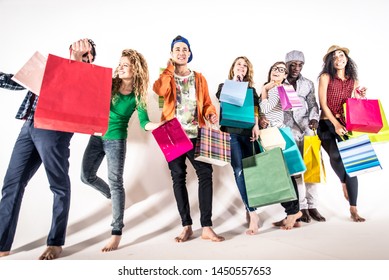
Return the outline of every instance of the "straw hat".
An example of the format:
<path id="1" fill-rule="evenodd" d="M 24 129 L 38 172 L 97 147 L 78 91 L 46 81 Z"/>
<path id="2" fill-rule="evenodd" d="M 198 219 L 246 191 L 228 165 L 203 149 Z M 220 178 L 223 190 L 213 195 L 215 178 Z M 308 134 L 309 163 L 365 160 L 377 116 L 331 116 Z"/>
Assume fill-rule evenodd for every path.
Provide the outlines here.
<path id="1" fill-rule="evenodd" d="M 347 56 L 349 53 L 349 49 L 344 47 L 341 47 L 337 45 L 332 45 L 327 51 L 326 55 L 323 58 L 324 63 L 326 59 L 329 54 L 335 51 L 339 50 L 343 51 Z"/>

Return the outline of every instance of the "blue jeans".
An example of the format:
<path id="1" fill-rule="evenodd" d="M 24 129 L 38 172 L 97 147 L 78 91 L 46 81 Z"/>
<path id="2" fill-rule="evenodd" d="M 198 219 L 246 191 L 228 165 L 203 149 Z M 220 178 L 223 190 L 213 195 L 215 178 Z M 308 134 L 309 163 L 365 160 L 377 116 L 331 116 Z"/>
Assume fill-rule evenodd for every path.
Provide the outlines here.
<path id="1" fill-rule="evenodd" d="M 112 235 L 121 235 L 122 233 L 125 202 L 125 192 L 123 184 L 123 175 L 126 152 L 126 139 L 116 140 L 103 140 L 101 137 L 91 136 L 85 151 L 82 162 L 81 179 L 84 183 L 94 188 L 104 195 L 107 198 L 112 200 L 112 215 L 113 217 L 111 225 L 113 227 L 112 231 Z M 107 157 L 108 177 L 109 186 L 104 180 L 97 176 L 97 172 L 105 156 Z"/>
<path id="2" fill-rule="evenodd" d="M 245 206 L 246 210 L 251 212 L 256 210 L 257 208 L 249 207 L 244 176 L 242 159 L 253 155 L 259 152 L 259 147 L 257 142 L 250 142 L 250 136 L 236 134 L 230 133 L 231 141 L 230 139 L 231 155 L 231 165 L 233 169 L 235 179 L 240 195 Z"/>
<path id="3" fill-rule="evenodd" d="M 212 210 L 213 188 L 212 174 L 213 170 L 212 165 L 204 162 L 198 161 L 194 159 L 194 152 L 195 148 L 168 163 L 169 169 L 170 169 L 173 182 L 173 189 L 179 213 L 181 218 L 182 226 L 192 225 L 192 219 L 190 213 L 190 208 L 188 194 L 186 186 L 186 170 L 187 166 L 185 162 L 187 157 L 188 158 L 195 170 L 198 178 L 199 187 L 198 194 L 200 213 L 200 222 L 202 227 L 208 227 L 212 226 Z M 196 146 L 196 138 L 192 139 L 191 140 L 194 148 Z"/>
<path id="4" fill-rule="evenodd" d="M 26 121 L 23 126 L 15 144 L 4 180 L 2 191 L 2 198 L 0 202 L 0 251 L 10 251 L 13 243 L 22 201 L 25 189 L 28 183 L 41 165 L 43 163 L 53 196 L 52 221 L 50 231 L 47 240 L 47 246 L 60 246 L 64 245 L 70 204 L 71 187 L 68 173 L 69 169 L 70 143 L 73 133 L 48 130 L 34 128 L 34 123 L 31 121 Z"/>

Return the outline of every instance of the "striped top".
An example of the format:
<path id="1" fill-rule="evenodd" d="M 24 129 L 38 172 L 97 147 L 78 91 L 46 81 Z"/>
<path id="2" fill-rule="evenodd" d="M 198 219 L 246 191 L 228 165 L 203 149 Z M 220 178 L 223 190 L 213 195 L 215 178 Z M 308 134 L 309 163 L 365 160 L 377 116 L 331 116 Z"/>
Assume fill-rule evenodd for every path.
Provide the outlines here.
<path id="1" fill-rule="evenodd" d="M 268 91 L 268 98 L 263 100 L 259 97 L 260 112 L 260 116 L 265 116 L 266 118 L 270 123 L 270 127 L 277 127 L 279 128 L 286 127 L 284 123 L 284 113 L 282 109 L 280 100 L 277 87 L 274 87 Z"/>

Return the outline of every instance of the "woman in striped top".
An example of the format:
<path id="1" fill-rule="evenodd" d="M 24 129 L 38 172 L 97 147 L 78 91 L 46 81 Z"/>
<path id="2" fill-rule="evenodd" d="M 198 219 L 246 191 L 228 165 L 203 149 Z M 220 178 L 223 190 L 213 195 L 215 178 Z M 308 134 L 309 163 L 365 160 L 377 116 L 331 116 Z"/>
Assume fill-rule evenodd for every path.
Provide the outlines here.
<path id="1" fill-rule="evenodd" d="M 277 87 L 277 86 L 282 84 L 285 80 L 288 73 L 286 65 L 284 62 L 280 61 L 272 65 L 269 70 L 267 82 L 263 85 L 259 102 L 260 108 L 260 125 L 262 128 L 271 127 L 277 127 L 279 128 L 286 127 L 284 123 L 284 113 L 282 109 Z M 300 226 L 299 218 L 303 215 L 299 208 L 297 184 L 294 176 L 290 176 L 298 199 L 292 201 L 281 203 L 285 210 L 287 217 L 281 221 L 273 223 L 274 226 L 277 226 L 287 230 Z"/>

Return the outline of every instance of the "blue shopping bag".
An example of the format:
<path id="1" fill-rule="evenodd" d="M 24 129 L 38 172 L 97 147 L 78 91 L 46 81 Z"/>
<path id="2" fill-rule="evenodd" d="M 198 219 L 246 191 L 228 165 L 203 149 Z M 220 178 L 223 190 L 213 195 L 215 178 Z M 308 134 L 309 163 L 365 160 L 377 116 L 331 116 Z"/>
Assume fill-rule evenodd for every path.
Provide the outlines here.
<path id="1" fill-rule="evenodd" d="M 221 116 L 220 125 L 224 126 L 242 128 L 251 129 L 255 123 L 254 108 L 253 93 L 253 89 L 247 89 L 245 100 L 242 106 L 235 105 L 225 102 L 221 102 Z"/>
<path id="2" fill-rule="evenodd" d="M 240 82 L 232 80 L 226 80 L 224 84 L 223 85 L 220 95 L 220 101 L 223 102 L 229 103 L 234 105 L 243 106 L 246 96 L 248 86 L 248 82 Z"/>
<path id="3" fill-rule="evenodd" d="M 306 166 L 303 159 L 300 151 L 295 141 L 292 133 L 290 128 L 288 127 L 284 127 L 286 128 L 280 128 L 281 135 L 282 135 L 285 140 L 286 144 L 285 148 L 283 152 L 285 159 L 290 175 L 296 175 L 304 173 L 306 170 Z"/>

